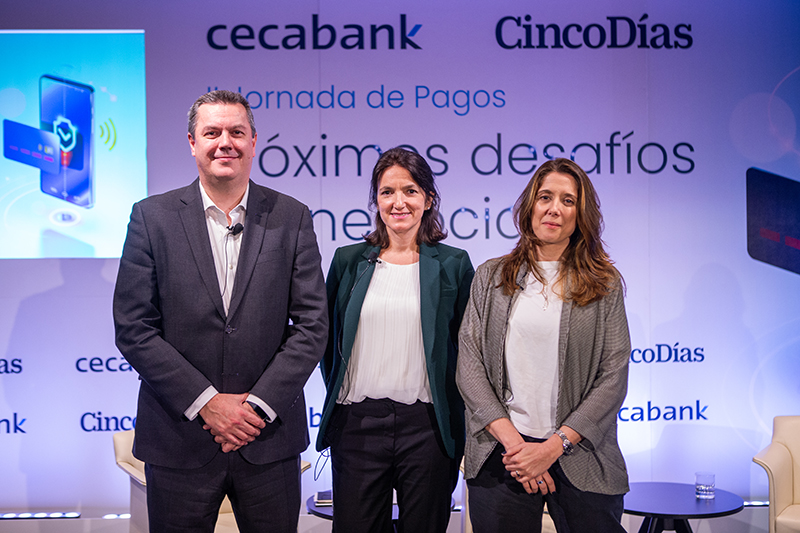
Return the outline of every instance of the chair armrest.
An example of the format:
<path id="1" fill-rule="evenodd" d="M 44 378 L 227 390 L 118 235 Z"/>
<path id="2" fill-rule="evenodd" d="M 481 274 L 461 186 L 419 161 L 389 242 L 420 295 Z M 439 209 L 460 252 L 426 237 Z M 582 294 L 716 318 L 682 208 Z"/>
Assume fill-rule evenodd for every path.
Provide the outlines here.
<path id="1" fill-rule="evenodd" d="M 792 458 L 789 450 L 783 445 L 774 441 L 752 458 L 754 462 L 764 468 L 767 474 L 769 483 L 769 509 L 771 530 L 777 516 L 787 507 L 793 503 L 793 471 Z"/>
<path id="2" fill-rule="evenodd" d="M 143 471 L 135 465 L 129 463 L 117 461 L 117 466 L 127 473 L 133 481 L 136 481 L 139 485 L 146 486 L 146 483 Z"/>
<path id="3" fill-rule="evenodd" d="M 132 449 L 134 437 L 134 429 L 113 434 L 113 440 L 116 464 L 134 480 L 142 486 L 146 485 L 144 470 L 144 463 L 133 456 Z"/>

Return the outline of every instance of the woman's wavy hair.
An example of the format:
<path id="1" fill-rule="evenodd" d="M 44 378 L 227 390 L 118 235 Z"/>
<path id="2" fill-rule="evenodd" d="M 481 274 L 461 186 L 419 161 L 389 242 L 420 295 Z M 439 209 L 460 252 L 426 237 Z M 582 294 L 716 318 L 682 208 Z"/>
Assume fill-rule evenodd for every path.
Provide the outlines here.
<path id="1" fill-rule="evenodd" d="M 542 271 L 537 265 L 539 248 L 543 243 L 536 235 L 533 228 L 533 214 L 537 196 L 544 180 L 548 175 L 555 172 L 570 176 L 575 180 L 577 188 L 577 200 L 576 227 L 561 258 L 561 265 L 556 283 L 558 289 L 567 287 L 567 294 L 561 294 L 563 300 L 573 302 L 579 306 L 584 306 L 609 294 L 615 281 L 621 277 L 604 249 L 601 237 L 603 222 L 599 200 L 590 179 L 580 166 L 570 159 L 560 158 L 543 163 L 534 174 L 515 204 L 513 213 L 514 221 L 520 237 L 513 251 L 504 257 L 500 285 L 506 294 L 511 296 L 517 288 L 517 277 L 522 265 L 526 264 L 540 282 L 545 283 Z"/>
<path id="2" fill-rule="evenodd" d="M 425 159 L 417 153 L 396 147 L 385 151 L 377 161 L 372 173 L 370 191 L 369 206 L 375 213 L 375 230 L 369 234 L 365 236 L 365 241 L 374 246 L 378 246 L 383 249 L 389 246 L 389 237 L 385 224 L 381 218 L 377 203 L 378 191 L 381 179 L 385 171 L 393 166 L 399 166 L 408 171 L 414 181 L 423 191 L 427 199 L 431 200 L 431 206 L 424 211 L 417 237 L 417 244 L 424 243 L 430 245 L 434 245 L 446 237 L 446 233 L 443 228 L 440 220 L 439 209 L 440 201 L 438 191 L 435 184 L 433 172 Z"/>

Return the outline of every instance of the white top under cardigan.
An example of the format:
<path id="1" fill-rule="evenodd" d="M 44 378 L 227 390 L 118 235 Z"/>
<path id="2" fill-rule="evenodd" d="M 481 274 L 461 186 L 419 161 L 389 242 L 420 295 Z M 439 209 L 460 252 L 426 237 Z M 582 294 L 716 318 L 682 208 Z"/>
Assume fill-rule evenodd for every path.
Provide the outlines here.
<path id="1" fill-rule="evenodd" d="M 544 287 L 530 271 L 526 276 L 524 289 L 514 303 L 508 320 L 505 348 L 506 363 L 509 387 L 512 395 L 508 405 L 511 420 L 518 432 L 531 437 L 548 438 L 555 430 L 559 378 L 558 373 L 558 346 L 562 301 L 553 290 L 553 283 L 558 273 L 559 262 L 537 262 L 547 283 Z"/>
<path id="2" fill-rule="evenodd" d="M 426 366 L 421 325 L 419 263 L 407 265 L 395 265 L 380 260 L 376 265 L 362 305 L 357 331 L 343 384 L 336 403 L 350 404 L 360 402 L 367 398 L 379 399 L 386 398 L 409 405 L 419 400 L 430 403 L 432 399 Z"/>

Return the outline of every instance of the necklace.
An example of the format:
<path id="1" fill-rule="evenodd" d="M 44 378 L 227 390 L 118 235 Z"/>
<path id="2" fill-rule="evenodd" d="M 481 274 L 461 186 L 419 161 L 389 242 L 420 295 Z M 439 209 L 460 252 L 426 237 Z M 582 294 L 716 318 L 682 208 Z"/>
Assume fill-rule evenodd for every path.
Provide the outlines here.
<path id="1" fill-rule="evenodd" d="M 531 277 L 531 283 L 538 283 L 541 285 L 541 289 L 540 293 L 544 300 L 542 306 L 542 310 L 545 311 L 549 308 L 549 297 L 552 293 L 551 286 L 557 275 L 557 267 L 549 269 L 545 268 L 543 277 L 544 281 L 540 282 L 534 277 L 532 273 L 528 273 Z M 548 263 L 540 263 L 540 265 L 545 265 Z"/>

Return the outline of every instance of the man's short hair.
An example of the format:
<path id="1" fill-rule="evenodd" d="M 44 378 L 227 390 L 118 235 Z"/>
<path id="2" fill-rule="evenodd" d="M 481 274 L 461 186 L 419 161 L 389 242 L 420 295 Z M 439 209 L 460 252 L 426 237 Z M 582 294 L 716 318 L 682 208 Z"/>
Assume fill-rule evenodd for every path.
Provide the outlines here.
<path id="1" fill-rule="evenodd" d="M 197 115 L 199 107 L 204 104 L 239 104 L 243 106 L 246 111 L 253 138 L 256 134 L 255 123 L 251 108 L 246 98 L 239 93 L 226 90 L 216 90 L 207 93 L 199 97 L 192 105 L 188 113 L 188 132 L 194 139 L 197 120 Z"/>

